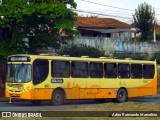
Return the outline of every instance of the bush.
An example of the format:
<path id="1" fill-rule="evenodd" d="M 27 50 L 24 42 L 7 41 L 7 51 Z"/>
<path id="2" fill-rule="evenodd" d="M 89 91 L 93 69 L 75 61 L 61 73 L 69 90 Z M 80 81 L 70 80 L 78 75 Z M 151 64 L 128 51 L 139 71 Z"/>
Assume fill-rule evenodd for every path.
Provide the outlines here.
<path id="1" fill-rule="evenodd" d="M 157 63 L 160 64 L 160 52 L 157 52 L 153 54 L 151 60 L 155 60 L 156 58 Z"/>
<path id="2" fill-rule="evenodd" d="M 105 52 L 96 48 L 90 46 L 80 45 L 70 45 L 72 46 L 67 46 L 63 48 L 61 48 L 63 49 L 59 51 L 58 54 L 63 55 L 68 55 L 74 57 L 88 56 L 91 57 L 95 58 L 105 56 Z"/>
<path id="3" fill-rule="evenodd" d="M 125 52 L 121 53 L 118 53 L 114 55 L 114 57 L 119 59 L 132 58 L 134 60 L 149 60 L 149 55 L 146 53 L 126 53 L 128 52 L 124 53 Z"/>

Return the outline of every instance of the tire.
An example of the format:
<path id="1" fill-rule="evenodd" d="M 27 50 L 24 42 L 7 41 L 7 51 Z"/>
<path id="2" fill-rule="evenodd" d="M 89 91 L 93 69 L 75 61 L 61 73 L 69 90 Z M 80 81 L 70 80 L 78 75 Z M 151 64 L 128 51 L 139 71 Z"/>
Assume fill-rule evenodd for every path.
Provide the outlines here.
<path id="1" fill-rule="evenodd" d="M 64 102 L 64 92 L 61 90 L 55 90 L 52 95 L 52 97 L 51 104 L 54 105 L 62 105 Z"/>
<path id="2" fill-rule="evenodd" d="M 30 102 L 34 105 L 40 105 L 41 101 L 39 100 L 33 100 Z"/>
<path id="3" fill-rule="evenodd" d="M 128 98 L 128 94 L 126 90 L 122 88 L 118 90 L 117 95 L 117 99 L 116 97 L 117 102 L 122 103 L 122 102 L 126 102 Z"/>

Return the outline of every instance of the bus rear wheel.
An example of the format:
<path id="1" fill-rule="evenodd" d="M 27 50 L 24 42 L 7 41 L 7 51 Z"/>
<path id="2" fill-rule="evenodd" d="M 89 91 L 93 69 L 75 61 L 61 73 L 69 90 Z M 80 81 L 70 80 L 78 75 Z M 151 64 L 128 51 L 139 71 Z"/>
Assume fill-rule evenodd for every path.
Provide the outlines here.
<path id="1" fill-rule="evenodd" d="M 64 103 L 64 92 L 61 90 L 55 90 L 52 95 L 52 100 L 51 101 L 52 105 L 60 105 Z"/>
<path id="2" fill-rule="evenodd" d="M 128 97 L 128 95 L 127 91 L 123 88 L 122 88 L 118 90 L 117 95 L 116 101 L 120 103 L 127 101 Z"/>

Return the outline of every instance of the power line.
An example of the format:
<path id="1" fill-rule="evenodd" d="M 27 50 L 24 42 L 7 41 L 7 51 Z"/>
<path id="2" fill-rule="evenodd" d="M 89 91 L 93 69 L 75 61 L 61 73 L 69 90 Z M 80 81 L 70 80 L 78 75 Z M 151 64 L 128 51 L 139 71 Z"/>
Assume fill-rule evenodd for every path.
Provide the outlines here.
<path id="1" fill-rule="evenodd" d="M 92 12 L 91 11 L 87 11 L 74 9 L 69 9 L 73 11 L 87 13 L 97 15 L 107 16 L 112 17 L 118 18 L 129 19 L 131 20 L 132 18 L 125 17 L 112 15 L 105 14 Z"/>
<path id="2" fill-rule="evenodd" d="M 102 13 L 103 10 L 103 14 L 105 11 L 105 15 L 106 14 L 119 15 L 117 16 L 121 15 L 129 17 L 130 16 L 131 18 L 133 13 L 123 12 L 115 11 L 111 10 L 99 9 L 95 10 L 97 9 L 86 7 L 88 8 L 81 6 L 78 7 L 84 10 L 89 11 L 90 11 L 98 13 Z"/>
<path id="3" fill-rule="evenodd" d="M 81 1 L 94 4 L 98 5 L 105 6 L 117 9 L 125 10 L 135 12 L 135 10 L 128 9 L 124 8 L 117 7 L 104 4 L 100 4 L 100 3 L 93 2 L 86 0 L 81 0 Z M 160 14 L 156 14 L 158 17 Z"/>
<path id="4" fill-rule="evenodd" d="M 134 10 L 124 8 L 116 7 L 108 5 L 106 5 L 102 4 L 89 1 L 85 0 L 81 0 L 81 1 L 90 3 L 98 5 L 105 6 L 118 9 L 130 11 L 136 11 Z"/>

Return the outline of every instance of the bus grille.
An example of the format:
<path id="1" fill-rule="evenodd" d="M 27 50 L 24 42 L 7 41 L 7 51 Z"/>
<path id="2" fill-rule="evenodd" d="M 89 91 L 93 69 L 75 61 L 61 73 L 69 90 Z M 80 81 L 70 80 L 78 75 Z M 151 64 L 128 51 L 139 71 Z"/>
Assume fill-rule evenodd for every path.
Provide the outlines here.
<path id="1" fill-rule="evenodd" d="M 15 90 L 8 90 L 11 92 L 22 92 L 18 90 L 19 91 Z"/>
<path id="2" fill-rule="evenodd" d="M 15 88 L 22 87 L 23 87 L 23 84 L 9 84 L 8 82 L 7 86 Z"/>

